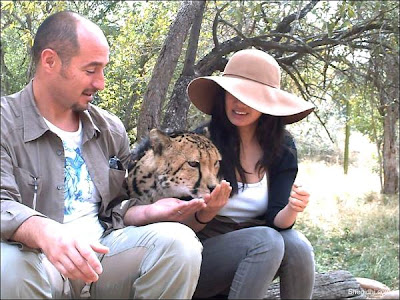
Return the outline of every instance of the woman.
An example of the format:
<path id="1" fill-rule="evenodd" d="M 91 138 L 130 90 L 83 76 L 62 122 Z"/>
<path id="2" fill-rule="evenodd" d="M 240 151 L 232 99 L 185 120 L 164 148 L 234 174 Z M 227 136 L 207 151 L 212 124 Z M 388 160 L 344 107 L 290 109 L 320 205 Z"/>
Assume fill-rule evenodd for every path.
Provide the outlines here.
<path id="1" fill-rule="evenodd" d="M 206 298 L 224 295 L 230 298 L 240 298 L 255 299 L 265 297 L 269 285 L 275 277 L 280 276 L 280 291 L 282 299 L 294 298 L 299 299 L 311 298 L 314 281 L 314 262 L 312 246 L 303 235 L 292 228 L 298 213 L 303 211 L 308 203 L 309 195 L 306 191 L 293 184 L 297 173 L 297 160 L 296 149 L 292 138 L 285 130 L 285 125 L 296 122 L 304 118 L 314 109 L 313 105 L 280 89 L 280 67 L 273 57 L 262 51 L 253 49 L 238 51 L 233 55 L 226 66 L 222 76 L 209 76 L 195 79 L 188 85 L 188 95 L 193 104 L 204 113 L 212 115 L 208 127 L 211 138 L 221 152 L 222 158 L 220 172 L 225 181 L 205 199 L 207 207 L 197 212 L 193 218 L 197 225 L 190 224 L 197 232 L 203 244 L 203 259 L 199 282 L 194 298 Z"/>

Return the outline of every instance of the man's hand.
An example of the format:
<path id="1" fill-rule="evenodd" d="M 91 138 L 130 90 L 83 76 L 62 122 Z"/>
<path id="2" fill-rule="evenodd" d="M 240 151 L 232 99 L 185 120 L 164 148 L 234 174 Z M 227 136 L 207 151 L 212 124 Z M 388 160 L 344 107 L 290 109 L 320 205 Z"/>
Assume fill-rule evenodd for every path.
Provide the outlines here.
<path id="1" fill-rule="evenodd" d="M 213 218 L 220 208 L 225 205 L 229 197 L 231 190 L 230 184 L 224 180 L 213 190 L 213 192 L 204 196 L 204 199 L 199 198 L 188 201 L 185 201 L 174 198 L 167 198 L 161 199 L 152 204 L 146 205 L 139 205 L 130 207 L 124 217 L 124 221 L 125 225 L 131 225 L 140 226 L 163 221 L 170 221 L 181 222 L 193 227 L 190 220 L 193 219 L 194 213 L 198 211 L 198 214 L 204 211 Z"/>
<path id="2" fill-rule="evenodd" d="M 196 211 L 205 207 L 206 205 L 203 199 L 193 199 L 189 201 L 185 201 L 174 198 L 165 198 L 159 200 L 152 204 L 133 206 L 129 208 L 124 217 L 124 221 L 125 225 L 131 225 L 140 226 L 158 222 L 171 221 L 182 222 Z"/>
<path id="3" fill-rule="evenodd" d="M 100 262 L 95 253 L 108 253 L 109 249 L 101 244 L 89 243 L 72 235 L 65 225 L 43 217 L 33 216 L 28 219 L 21 225 L 13 236 L 13 240 L 18 241 L 32 248 L 40 248 L 49 260 L 63 276 L 72 279 L 80 279 L 87 283 L 96 282 L 103 270 Z"/>
<path id="4" fill-rule="evenodd" d="M 49 226 L 44 231 L 44 237 L 46 241 L 41 248 L 42 250 L 49 260 L 57 269 L 64 276 L 71 279 L 80 279 L 87 283 L 98 281 L 98 275 L 102 273 L 103 270 L 100 262 L 95 253 L 108 253 L 109 249 L 101 244 L 90 244 L 87 242 L 76 238 L 67 231 L 61 223 L 56 226 Z"/>
<path id="5" fill-rule="evenodd" d="M 203 199 L 197 198 L 189 201 L 185 201 L 174 198 L 165 198 L 159 200 L 152 204 L 148 206 L 146 213 L 148 219 L 152 220 L 163 221 L 172 221 L 181 222 L 186 219 L 197 211 L 205 207 L 206 205 Z"/>

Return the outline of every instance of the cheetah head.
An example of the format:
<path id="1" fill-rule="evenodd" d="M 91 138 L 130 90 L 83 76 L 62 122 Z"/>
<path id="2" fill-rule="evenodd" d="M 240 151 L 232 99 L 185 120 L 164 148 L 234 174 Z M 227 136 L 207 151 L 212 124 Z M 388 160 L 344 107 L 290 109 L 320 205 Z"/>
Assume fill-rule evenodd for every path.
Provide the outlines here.
<path id="1" fill-rule="evenodd" d="M 159 130 L 151 129 L 147 142 L 147 146 L 133 154 L 128 172 L 127 184 L 131 197 L 139 198 L 146 203 L 152 203 L 162 198 L 172 197 L 184 200 L 189 200 L 195 198 L 201 198 L 206 194 L 211 192 L 220 181 L 218 175 L 220 165 L 221 156 L 218 150 L 206 136 L 190 132 L 166 134 Z"/>

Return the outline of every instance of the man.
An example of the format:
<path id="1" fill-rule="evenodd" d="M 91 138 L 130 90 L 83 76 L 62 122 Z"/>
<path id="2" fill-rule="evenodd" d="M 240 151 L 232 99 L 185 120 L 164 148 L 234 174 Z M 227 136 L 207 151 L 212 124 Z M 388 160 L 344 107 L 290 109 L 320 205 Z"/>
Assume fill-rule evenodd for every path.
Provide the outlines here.
<path id="1" fill-rule="evenodd" d="M 104 89 L 104 70 L 109 60 L 109 46 L 103 33 L 98 26 L 78 14 L 70 12 L 61 12 L 50 16 L 39 27 L 33 46 L 33 58 L 36 68 L 33 79 L 21 92 L 1 98 L 1 298 L 68 298 L 75 297 L 110 298 L 191 298 L 196 286 L 200 270 L 202 246 L 190 228 L 177 222 L 156 222 L 163 220 L 181 221 L 206 205 L 199 199 L 186 202 L 175 199 L 166 199 L 155 205 L 135 206 L 134 200 L 121 202 L 127 195 L 122 185 L 129 154 L 129 141 L 123 125 L 118 118 L 91 104 L 95 92 Z M 134 218 L 147 219 L 144 226 L 127 226 L 138 225 Z"/>

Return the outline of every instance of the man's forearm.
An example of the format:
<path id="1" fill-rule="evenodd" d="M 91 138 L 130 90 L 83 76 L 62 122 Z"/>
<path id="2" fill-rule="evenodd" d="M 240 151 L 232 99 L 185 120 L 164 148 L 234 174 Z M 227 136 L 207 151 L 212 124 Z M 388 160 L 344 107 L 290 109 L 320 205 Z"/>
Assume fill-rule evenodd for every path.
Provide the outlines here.
<path id="1" fill-rule="evenodd" d="M 146 225 L 150 223 L 151 223 L 147 217 L 147 215 L 146 211 L 148 207 L 148 205 L 136 205 L 138 206 L 133 206 L 129 208 L 124 216 L 124 224 L 128 226 L 130 225 L 139 226 Z"/>
<path id="2" fill-rule="evenodd" d="M 42 248 L 42 243 L 41 243 L 44 230 L 49 226 L 54 225 L 54 223 L 58 223 L 53 220 L 43 217 L 37 216 L 30 217 L 24 222 L 20 225 L 11 238 L 11 240 L 21 243 L 29 247 L 37 249 Z"/>

